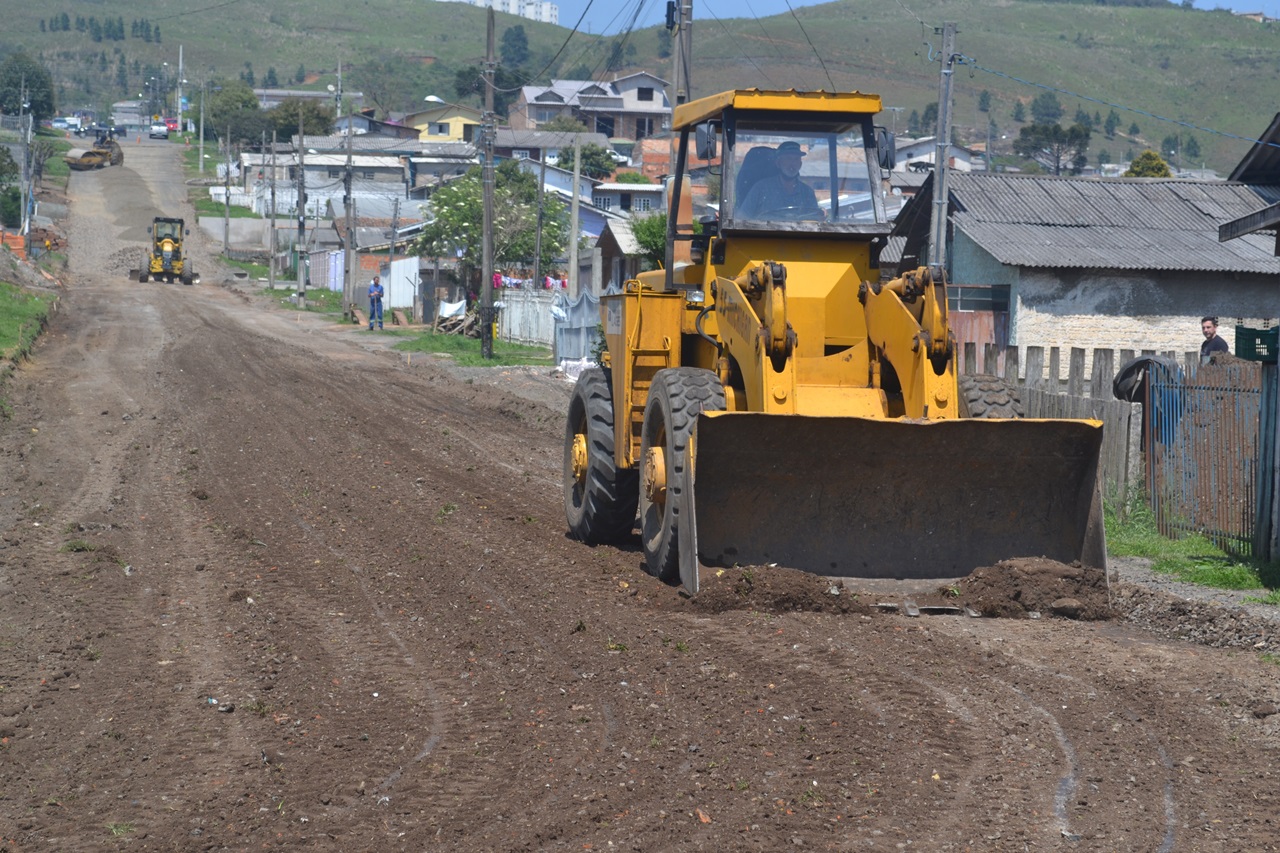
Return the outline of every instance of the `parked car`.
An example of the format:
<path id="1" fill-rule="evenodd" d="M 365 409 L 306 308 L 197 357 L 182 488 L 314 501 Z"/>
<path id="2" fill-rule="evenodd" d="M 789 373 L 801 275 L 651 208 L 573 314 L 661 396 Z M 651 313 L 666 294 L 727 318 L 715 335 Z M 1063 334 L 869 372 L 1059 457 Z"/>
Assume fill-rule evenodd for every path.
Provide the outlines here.
<path id="1" fill-rule="evenodd" d="M 169 135 L 169 128 L 163 123 L 157 123 L 150 126 L 149 137 L 153 139 L 168 139 Z"/>
<path id="2" fill-rule="evenodd" d="M 168 117 L 164 119 L 164 124 L 169 132 L 177 132 L 180 130 L 179 121 L 176 117 Z"/>

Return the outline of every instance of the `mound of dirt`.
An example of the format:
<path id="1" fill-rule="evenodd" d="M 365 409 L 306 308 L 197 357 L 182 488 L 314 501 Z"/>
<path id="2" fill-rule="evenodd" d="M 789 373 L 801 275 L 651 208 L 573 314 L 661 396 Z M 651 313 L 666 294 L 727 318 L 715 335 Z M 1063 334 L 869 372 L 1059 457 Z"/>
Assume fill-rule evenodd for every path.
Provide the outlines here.
<path id="1" fill-rule="evenodd" d="M 941 587 L 929 594 L 911 593 L 908 597 L 919 606 L 969 608 L 988 618 L 1033 618 L 1031 614 L 1092 621 L 1119 618 L 1110 605 L 1106 575 L 1102 570 L 1065 564 L 1045 558 L 1017 558 L 978 569 L 951 585 Z M 797 570 L 768 566 L 703 570 L 700 591 L 689 603 L 697 611 L 715 613 L 731 610 L 750 610 L 775 613 L 797 611 L 865 614 L 873 612 L 873 603 L 893 600 L 893 595 L 859 593 L 844 582 Z"/>
<path id="2" fill-rule="evenodd" d="M 1020 558 L 999 562 L 995 566 L 979 568 L 943 592 L 951 597 L 950 603 L 971 607 L 986 617 L 1026 618 L 1032 613 L 1084 620 L 1103 620 L 1115 618 L 1109 599 L 1107 580 L 1104 570 L 1065 564 L 1044 558 Z"/>
<path id="3" fill-rule="evenodd" d="M 733 610 L 747 610 L 775 613 L 800 611 L 815 612 L 868 614 L 871 609 L 840 582 L 802 571 L 776 567 L 747 567 L 727 569 L 705 570 L 702 574 L 700 591 L 691 600 L 691 606 L 700 612 L 717 613 Z"/>

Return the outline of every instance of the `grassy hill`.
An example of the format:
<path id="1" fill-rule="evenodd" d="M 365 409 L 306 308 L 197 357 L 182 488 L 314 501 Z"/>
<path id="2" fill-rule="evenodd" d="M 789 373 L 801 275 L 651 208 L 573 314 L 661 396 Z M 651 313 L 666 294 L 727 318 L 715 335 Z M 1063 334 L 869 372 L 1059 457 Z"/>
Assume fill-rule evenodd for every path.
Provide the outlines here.
<path id="1" fill-rule="evenodd" d="M 1014 77 L 1246 138 L 1260 133 L 1280 107 L 1271 83 L 1280 67 L 1280 26 L 1254 23 L 1223 12 L 1017 0 L 911 0 L 905 6 L 883 0 L 842 0 L 797 10 L 804 32 L 792 16 L 718 20 L 710 11 L 725 5 L 694 4 L 694 96 L 734 87 L 855 88 L 883 95 L 885 105 L 903 108 L 883 121 L 903 131 L 907 116 L 937 99 L 937 63 L 930 62 L 927 42 L 944 19 L 959 22 L 958 49 L 992 72 L 965 68 L 955 78 L 955 121 L 971 139 L 984 139 L 987 117 L 976 109 L 980 92 L 988 89 L 997 135 L 1016 136 L 1019 124 L 1011 118 L 1015 100 L 1027 106 L 1042 91 Z M 469 6 L 427 0 L 411 5 L 391 0 L 292 0 L 216 3 L 191 14 L 174 0 L 126 0 L 110 5 L 89 0 L 58 4 L 9 9 L 0 53 L 22 46 L 42 56 L 62 82 L 64 107 L 122 97 L 114 79 L 119 55 L 125 55 L 132 90 L 163 61 L 176 68 L 179 43 L 184 45 L 188 80 L 203 72 L 235 76 L 251 64 L 259 84 L 270 66 L 284 84 L 303 66 L 313 87 L 333 82 L 338 60 L 351 69 L 345 88 L 367 90 L 392 108 L 413 109 L 427 93 L 454 99 L 453 72 L 483 57 L 485 12 Z M 127 30 L 134 19 L 147 19 L 162 29 L 162 43 L 149 45 L 137 39 L 94 44 L 85 32 L 40 32 L 40 21 L 65 10 L 72 16 L 120 16 Z M 1094 150 L 1105 148 L 1118 158 L 1186 130 L 1139 113 L 1120 111 L 1122 137 L 1109 141 L 1096 132 Z M 498 36 L 515 23 L 524 27 L 532 54 L 522 70 L 531 75 L 544 67 L 570 31 L 498 14 Z M 612 38 L 577 34 L 550 71 L 563 75 L 584 68 L 602 69 Z M 659 31 L 651 28 L 630 36 L 625 70 L 649 69 L 670 78 L 670 59 L 659 59 Z M 1248 149 L 1248 143 L 1192 129 L 1208 166 L 1228 171 Z M 1058 93 L 1069 122 L 1078 107 L 1105 117 L 1112 108 Z M 1122 135 L 1134 121 L 1141 129 L 1136 141 Z"/>

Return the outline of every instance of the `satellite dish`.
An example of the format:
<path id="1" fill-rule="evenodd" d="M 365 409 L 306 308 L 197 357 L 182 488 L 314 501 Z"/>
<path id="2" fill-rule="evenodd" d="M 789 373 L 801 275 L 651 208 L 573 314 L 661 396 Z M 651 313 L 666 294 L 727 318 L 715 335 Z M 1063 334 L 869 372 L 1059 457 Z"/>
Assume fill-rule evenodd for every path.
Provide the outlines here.
<path id="1" fill-rule="evenodd" d="M 326 89 L 330 92 L 334 92 L 335 90 L 335 86 L 331 84 L 329 84 Z"/>

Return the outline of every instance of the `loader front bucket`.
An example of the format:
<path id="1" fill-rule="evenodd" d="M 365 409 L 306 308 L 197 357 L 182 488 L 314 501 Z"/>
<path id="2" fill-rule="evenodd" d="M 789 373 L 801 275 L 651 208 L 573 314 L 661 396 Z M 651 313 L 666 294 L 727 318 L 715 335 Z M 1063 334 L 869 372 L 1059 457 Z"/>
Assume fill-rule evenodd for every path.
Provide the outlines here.
<path id="1" fill-rule="evenodd" d="M 1035 556 L 1105 568 L 1105 541 L 1099 479 L 1102 423 L 1089 420 L 998 420 L 890 421 L 864 418 L 705 412 L 699 415 L 691 469 L 694 528 L 681 544 L 681 577 L 689 591 L 697 591 L 697 566 L 778 565 L 825 575 L 854 578 L 953 579 L 1007 558 Z"/>

